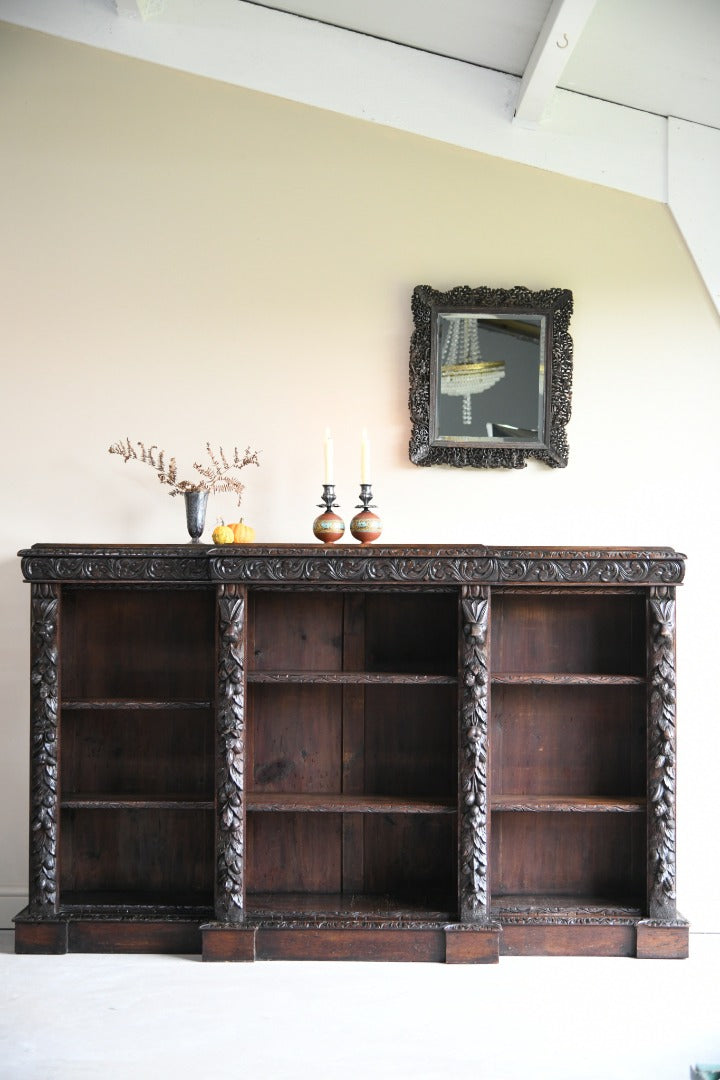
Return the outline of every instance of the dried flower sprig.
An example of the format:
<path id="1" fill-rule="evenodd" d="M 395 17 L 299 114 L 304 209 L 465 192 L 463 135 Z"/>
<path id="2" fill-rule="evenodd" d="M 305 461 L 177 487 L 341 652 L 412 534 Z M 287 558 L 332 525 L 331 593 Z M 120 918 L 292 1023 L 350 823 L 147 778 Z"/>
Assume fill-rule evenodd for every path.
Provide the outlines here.
<path id="1" fill-rule="evenodd" d="M 137 460 L 151 466 L 157 474 L 160 483 L 170 487 L 169 495 L 174 496 L 191 491 L 207 491 L 214 494 L 228 492 L 237 494 L 239 506 L 245 486 L 233 473 L 251 464 L 259 466 L 258 453 L 247 448 L 242 454 L 235 446 L 232 455 L 227 455 L 221 446 L 216 453 L 208 442 L 206 448 L 210 464 L 194 462 L 193 467 L 200 477 L 192 480 L 179 480 L 175 457 L 170 458 L 166 466 L 166 454 L 154 444 L 149 446 L 139 441 L 134 444 L 127 438 L 109 446 L 109 453 L 121 455 L 125 463 L 131 460 Z"/>

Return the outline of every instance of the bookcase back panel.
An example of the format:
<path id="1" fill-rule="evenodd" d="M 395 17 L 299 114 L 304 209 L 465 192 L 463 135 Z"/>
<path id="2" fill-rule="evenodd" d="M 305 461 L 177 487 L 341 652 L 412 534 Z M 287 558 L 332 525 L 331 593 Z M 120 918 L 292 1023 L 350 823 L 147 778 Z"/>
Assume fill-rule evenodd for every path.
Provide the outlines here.
<path id="1" fill-rule="evenodd" d="M 269 592 L 257 591 L 250 599 L 251 649 L 249 667 L 256 670 L 317 671 L 363 670 L 376 673 L 391 672 L 456 675 L 457 670 L 457 640 L 458 618 L 456 594 L 427 592 L 395 593 Z"/>
<path id="2" fill-rule="evenodd" d="M 330 592 L 289 592 L 282 591 L 250 594 L 250 654 L 248 658 L 248 668 L 260 671 L 338 671 L 342 670 L 343 644 L 343 595 Z"/>
<path id="3" fill-rule="evenodd" d="M 186 699 L 213 700 L 215 675 L 214 649 L 215 607 L 215 590 L 105 589 L 66 588 L 63 593 L 62 612 L 62 691 L 64 699 L 85 698 L 141 698 L 174 701 Z"/>
<path id="4" fill-rule="evenodd" d="M 195 710 L 184 712 L 173 710 L 65 710 L 62 715 L 61 760 L 60 776 L 63 793 L 104 793 L 108 794 L 143 793 L 154 795 L 197 794 L 212 799 L 214 788 L 214 718 L 211 710 Z"/>
<path id="5" fill-rule="evenodd" d="M 248 849 L 247 894 L 256 893 L 385 894 L 395 898 L 413 896 L 421 903 L 438 904 L 447 912 L 455 909 L 455 859 L 454 820 L 447 816 L 415 816 L 406 814 L 309 814 L 284 812 L 277 814 L 253 813 L 248 815 Z M 350 885 L 344 881 L 342 863 L 343 817 L 361 824 L 363 857 L 361 874 Z"/>
<path id="6" fill-rule="evenodd" d="M 97 893 L 160 894 L 212 894 L 214 877 L 214 821 L 212 811 L 156 809 L 65 809 L 62 816 L 60 860 L 61 874 L 61 892 Z"/>
<path id="7" fill-rule="evenodd" d="M 389 894 L 395 897 L 414 896 L 418 901 L 441 906 L 445 910 L 451 911 L 457 908 L 456 892 L 455 827 L 454 817 L 445 816 L 422 816 L 383 814 L 367 816 L 364 822 L 365 892 L 372 894 Z"/>
<path id="8" fill-rule="evenodd" d="M 365 688 L 365 726 L 364 752 L 365 792 L 372 794 L 393 794 L 413 796 L 453 796 L 457 785 L 456 758 L 457 736 L 457 692 L 455 686 L 370 686 Z"/>
<path id="9" fill-rule="evenodd" d="M 310 814 L 298 812 L 282 812 L 277 814 L 259 813 L 247 813 L 247 865 L 246 892 L 279 893 L 338 893 L 342 891 L 342 815 L 333 813 Z"/>
<path id="10" fill-rule="evenodd" d="M 340 792 L 342 780 L 342 688 L 337 686 L 297 685 L 253 686 L 249 695 L 248 768 L 247 786 L 249 791 L 268 792 Z"/>
<path id="11" fill-rule="evenodd" d="M 365 597 L 365 670 L 376 672 L 401 672 L 422 674 L 457 675 L 458 599 L 455 593 L 412 592 L 407 594 L 393 593 L 368 593 Z"/>
<path id="12" fill-rule="evenodd" d="M 515 592 L 494 594 L 491 608 L 492 660 L 494 672 L 537 673 L 584 673 L 645 676 L 645 602 L 643 597 L 632 594 L 607 596 L 578 594 L 569 589 L 565 593 Z"/>
<path id="13" fill-rule="evenodd" d="M 645 686 L 526 686 L 494 685 L 491 695 L 491 789 L 494 794 L 515 794 L 601 796 L 641 796 L 646 792 L 645 763 L 646 747 Z"/>
<path id="14" fill-rule="evenodd" d="M 496 898 L 502 895 L 557 895 L 639 901 L 645 895 L 645 814 L 570 813 L 492 813 L 491 897 Z"/>

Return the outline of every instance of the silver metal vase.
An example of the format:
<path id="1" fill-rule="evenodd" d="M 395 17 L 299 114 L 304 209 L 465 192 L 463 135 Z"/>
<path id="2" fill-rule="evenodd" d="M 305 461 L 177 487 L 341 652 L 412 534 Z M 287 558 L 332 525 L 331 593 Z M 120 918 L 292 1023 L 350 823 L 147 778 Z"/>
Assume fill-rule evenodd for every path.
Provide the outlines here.
<path id="1" fill-rule="evenodd" d="M 208 495 L 208 491 L 198 490 L 184 492 L 187 527 L 192 543 L 199 543 L 204 529 Z"/>

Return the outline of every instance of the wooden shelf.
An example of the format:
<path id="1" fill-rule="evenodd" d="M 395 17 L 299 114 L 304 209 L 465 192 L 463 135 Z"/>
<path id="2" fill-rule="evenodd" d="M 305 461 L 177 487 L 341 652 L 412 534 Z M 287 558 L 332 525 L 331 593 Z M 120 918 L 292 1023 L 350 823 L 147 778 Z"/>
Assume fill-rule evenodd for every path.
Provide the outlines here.
<path id="1" fill-rule="evenodd" d="M 99 793 L 68 793 L 60 797 L 60 804 L 62 809 L 95 809 L 106 810 L 125 809 L 142 810 L 146 809 L 195 810 L 214 810 L 214 800 L 206 795 L 186 794 L 157 794 L 145 793 L 121 794 Z"/>
<path id="2" fill-rule="evenodd" d="M 421 798 L 393 796 L 298 793 L 247 793 L 247 811 L 280 812 L 395 814 L 456 814 L 456 803 L 455 799 Z"/>
<path id="3" fill-rule="evenodd" d="M 512 685 L 547 685 L 596 686 L 609 685 L 613 686 L 626 685 L 643 685 L 647 682 L 644 677 L 628 675 L 615 675 L 584 673 L 524 673 L 503 672 L 492 675 L 491 682 L 495 684 Z"/>
<path id="4" fill-rule="evenodd" d="M 292 919 L 372 919 L 437 921 L 443 923 L 456 919 L 457 915 L 450 897 L 441 897 L 382 895 L 358 893 L 248 893 L 246 900 L 246 914 L 249 918 Z"/>
<path id="5" fill-rule="evenodd" d="M 131 909 L 133 914 L 163 915 L 210 914 L 213 909 L 212 893 L 194 893 L 168 892 L 153 890 L 124 890 L 120 891 L 90 890 L 63 890 L 60 897 L 60 906 L 62 911 L 74 916 L 83 915 L 93 912 L 105 915 L 119 915 Z"/>
<path id="6" fill-rule="evenodd" d="M 248 683 L 263 684 L 284 684 L 369 685 L 457 685 L 457 676 L 394 673 L 337 671 L 248 671 L 247 678 Z"/>
<path id="7" fill-rule="evenodd" d="M 519 812 L 600 813 L 640 813 L 646 809 L 646 799 L 642 797 L 630 797 L 616 798 L 592 796 L 588 797 L 573 796 L 508 794 L 491 796 L 490 800 L 491 810 L 501 812 Z"/>
<path id="8" fill-rule="evenodd" d="M 213 703 L 207 700 L 173 701 L 145 700 L 118 698 L 105 699 L 93 698 L 69 699 L 61 701 L 61 708 L 67 710 L 136 710 L 151 711 L 184 710 L 206 710 L 213 707 Z"/>
<path id="9" fill-rule="evenodd" d="M 491 913 L 494 917 L 523 916 L 540 919 L 558 916 L 602 921 L 611 918 L 624 919 L 637 919 L 643 917 L 643 905 L 640 898 L 627 897 L 609 898 L 605 896 L 584 896 L 547 894 L 517 895 L 502 894 L 491 897 Z"/>

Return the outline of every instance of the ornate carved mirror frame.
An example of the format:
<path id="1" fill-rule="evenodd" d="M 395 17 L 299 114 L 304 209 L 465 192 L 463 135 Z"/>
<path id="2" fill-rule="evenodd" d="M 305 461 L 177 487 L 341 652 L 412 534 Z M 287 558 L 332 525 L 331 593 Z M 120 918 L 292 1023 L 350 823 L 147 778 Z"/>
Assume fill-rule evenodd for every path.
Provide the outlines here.
<path id="1" fill-rule="evenodd" d="M 534 292 L 520 285 L 508 290 L 480 287 L 458 286 L 444 293 L 421 284 L 413 290 L 412 309 L 414 324 L 410 350 L 410 408 L 412 427 L 409 449 L 411 462 L 420 465 L 442 464 L 488 468 L 524 468 L 531 457 L 554 467 L 566 467 L 568 459 L 566 428 L 571 413 L 572 341 L 568 329 L 573 304 L 571 291 L 557 288 Z M 521 410 L 520 396 L 529 399 Z"/>

